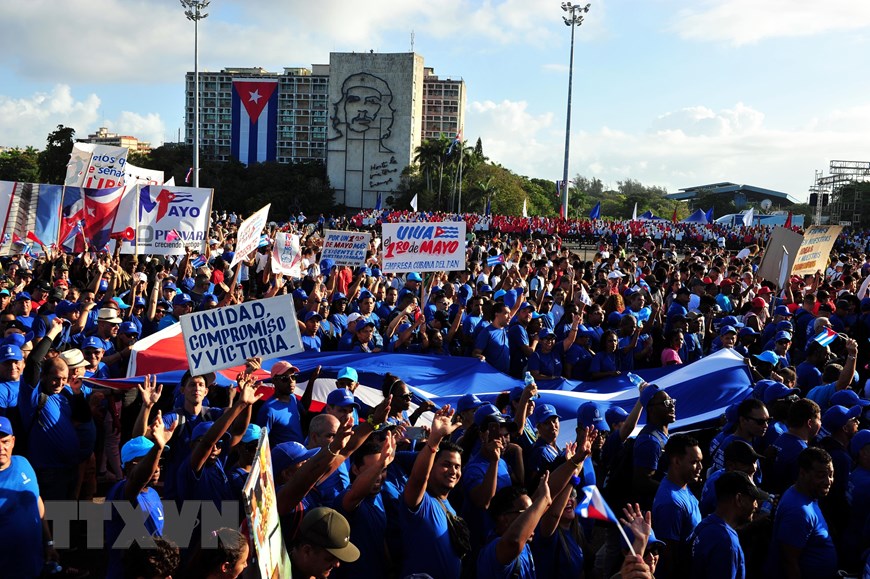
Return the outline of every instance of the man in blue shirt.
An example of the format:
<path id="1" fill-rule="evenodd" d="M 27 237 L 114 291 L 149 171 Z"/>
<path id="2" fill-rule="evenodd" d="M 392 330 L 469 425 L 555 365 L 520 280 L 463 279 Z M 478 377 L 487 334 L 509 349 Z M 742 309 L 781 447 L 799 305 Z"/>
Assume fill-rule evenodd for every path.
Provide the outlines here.
<path id="1" fill-rule="evenodd" d="M 697 440 L 685 434 L 677 434 L 669 438 L 665 448 L 665 455 L 668 460 L 668 470 L 657 491 L 653 504 L 652 514 L 653 528 L 657 537 L 666 543 L 666 547 L 662 553 L 657 569 L 657 578 L 664 579 L 679 577 L 686 577 L 691 557 L 691 535 L 695 528 L 702 521 L 697 500 L 688 488 L 688 484 L 698 481 L 702 470 L 702 453 Z"/>
<path id="2" fill-rule="evenodd" d="M 20 378 L 25 365 L 20 347 L 12 343 L 3 343 L 0 347 L 0 416 L 9 416 L 12 412 L 17 417 L 17 410 L 19 394 Z"/>
<path id="3" fill-rule="evenodd" d="M 788 411 L 787 421 L 788 431 L 778 437 L 766 451 L 770 467 L 770 476 L 765 479 L 765 488 L 774 493 L 779 494 L 793 484 L 798 474 L 798 456 L 807 446 L 809 441 L 817 435 L 821 427 L 821 413 L 818 405 L 811 400 L 801 399 L 792 404 Z"/>
<path id="4" fill-rule="evenodd" d="M 552 503 L 548 481 L 550 473 L 544 473 L 533 496 L 530 498 L 522 488 L 514 486 L 502 489 L 493 497 L 488 511 L 494 522 L 494 535 L 480 553 L 477 563 L 477 579 L 533 579 L 537 576 L 529 542 L 538 524 Z"/>
<path id="5" fill-rule="evenodd" d="M 739 471 L 731 471 L 725 473 L 717 479 L 715 486 L 717 501 L 716 511 L 699 522 L 692 536 L 692 556 L 691 577 L 698 579 L 745 579 L 745 557 L 736 531 L 750 522 L 759 502 L 767 500 L 768 495 L 756 487 L 747 474 Z"/>
<path id="6" fill-rule="evenodd" d="M 766 432 L 770 420 L 770 416 L 763 402 L 755 398 L 747 398 L 740 402 L 737 408 L 738 418 L 735 430 L 732 434 L 725 436 L 712 455 L 712 470 L 719 470 L 724 468 L 724 453 L 730 443 L 735 440 L 741 440 L 750 444 L 762 438 Z"/>
<path id="7" fill-rule="evenodd" d="M 304 438 L 302 426 L 302 415 L 303 409 L 294 395 L 299 369 L 283 360 L 272 365 L 271 374 L 275 393 L 260 409 L 254 422 L 262 427 L 268 427 L 270 444 L 274 446 L 284 442 L 293 441 L 304 444 Z"/>
<path id="8" fill-rule="evenodd" d="M 510 374 L 517 378 L 521 377 L 525 369 L 529 357 L 533 355 L 539 339 L 537 334 L 529 336 L 527 328 L 535 311 L 535 305 L 523 301 L 516 315 L 516 320 L 510 325 L 508 333 L 510 352 Z"/>
<path id="9" fill-rule="evenodd" d="M 472 355 L 488 363 L 502 373 L 508 374 L 510 370 L 511 358 L 507 326 L 511 310 L 504 303 L 496 303 L 493 307 L 493 320 L 489 326 L 482 328 L 475 341 L 475 345 Z"/>
<path id="10" fill-rule="evenodd" d="M 448 528 L 448 517 L 457 515 L 447 499 L 450 492 L 458 484 L 462 474 L 461 448 L 451 442 L 443 442 L 460 425 L 452 423 L 453 410 L 446 406 L 435 413 L 427 443 L 418 454 L 403 492 L 399 513 L 404 551 L 414 555 L 405 557 L 400 574 L 402 577 L 415 573 L 426 573 L 433 577 L 459 577 L 461 569 L 461 557 L 466 553 L 458 553 L 452 543 Z"/>
<path id="11" fill-rule="evenodd" d="M 0 417 L 0 534 L 3 538 L 3 545 L 0 549 L 0 568 L 4 577 L 36 578 L 40 576 L 45 556 L 56 561 L 56 555 L 50 535 L 43 535 L 49 526 L 43 524 L 40 513 L 43 507 L 36 475 L 28 460 L 22 456 L 12 454 L 16 442 L 11 423 L 7 417 Z"/>
<path id="12" fill-rule="evenodd" d="M 665 467 L 659 463 L 668 439 L 668 425 L 676 420 L 675 410 L 676 400 L 655 384 L 649 384 L 641 391 L 639 399 L 647 414 L 646 424 L 635 439 L 632 458 L 633 464 L 633 495 L 645 507 L 651 506 L 659 485 L 659 481 Z"/>
<path id="13" fill-rule="evenodd" d="M 809 577 L 823 579 L 830 579 L 837 576 L 838 564 L 837 554 L 824 517 L 817 501 L 827 494 L 833 481 L 833 466 L 829 454 L 822 449 L 810 447 L 803 450 L 798 457 L 798 475 L 794 485 L 785 492 L 779 501 L 775 515 L 773 535 L 765 575 L 769 577 Z"/>

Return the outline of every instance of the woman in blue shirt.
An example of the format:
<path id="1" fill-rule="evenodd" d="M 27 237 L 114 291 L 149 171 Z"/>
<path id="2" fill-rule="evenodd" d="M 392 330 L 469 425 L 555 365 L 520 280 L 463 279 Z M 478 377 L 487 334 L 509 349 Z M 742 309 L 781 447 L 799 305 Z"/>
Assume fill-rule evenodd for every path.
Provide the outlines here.
<path id="1" fill-rule="evenodd" d="M 589 379 L 593 380 L 617 376 L 621 375 L 620 366 L 620 362 L 617 351 L 618 339 L 617 334 L 611 330 L 606 330 L 602 336 L 601 341 L 601 346 L 602 350 L 593 357 L 589 369 Z"/>

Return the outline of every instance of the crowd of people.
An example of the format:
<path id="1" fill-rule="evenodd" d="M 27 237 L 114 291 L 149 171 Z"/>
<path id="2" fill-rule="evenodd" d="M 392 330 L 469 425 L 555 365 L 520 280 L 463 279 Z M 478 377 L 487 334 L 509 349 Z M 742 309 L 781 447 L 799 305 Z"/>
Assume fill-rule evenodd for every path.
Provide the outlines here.
<path id="1" fill-rule="evenodd" d="M 163 536 L 165 503 L 241 501 L 241 493 L 256 457 L 262 429 L 268 429 L 281 529 L 295 577 L 699 577 L 837 577 L 840 570 L 861 576 L 870 540 L 870 430 L 863 430 L 870 403 L 865 387 L 870 359 L 870 299 L 863 281 L 870 276 L 870 257 L 857 234 L 840 238 L 828 269 L 804 277 L 794 276 L 781 288 L 757 275 L 765 232 L 708 229 L 708 234 L 674 239 L 627 226 L 578 221 L 573 231 L 587 231 L 598 247 L 591 260 L 574 253 L 537 217 L 509 230 L 519 218 L 484 216 L 469 222 L 464 271 L 396 274 L 381 272 L 376 235 L 363 266 L 349 269 L 320 258 L 322 228 L 342 227 L 344 219 L 297 220 L 265 229 L 259 248 L 230 269 L 240 219 L 214 215 L 207 250 L 171 257 L 91 253 L 70 256 L 45 246 L 40 258 L 21 253 L 2 260 L 0 299 L 0 529 L 5 539 L 0 561 L 3 576 L 210 577 L 257 576 L 248 527 L 211 529 L 215 545 L 174 545 Z M 184 375 L 179 384 L 160 384 L 152 375 L 130 390 L 97 387 L 90 379 L 124 377 L 136 341 L 177 323 L 187 313 L 290 293 L 306 351 L 474 357 L 523 383 L 488 401 L 465 393 L 452 408 L 413 398 L 414 376 L 383 375 L 380 404 L 368 407 L 356 394 L 360 377 L 352 366 L 326 377 L 319 369 L 304 377 L 289 357 L 271 365 L 263 397 L 261 360 L 250 358 L 231 389 L 215 386 L 215 374 Z M 635 378 L 646 369 L 686 366 L 723 349 L 743 357 L 752 388 L 725 412 L 721 427 L 687 434 L 668 432 L 681 412 L 667 389 Z M 76 549 L 56 551 L 45 507 L 47 501 L 102 500 L 136 505 L 152 542 L 118 549 L 125 522 L 117 510 L 105 524 L 104 549 L 76 559 Z M 587 401 L 568 418 L 538 398 L 540 388 L 563 378 L 580 390 L 597 381 L 632 374 L 638 400 L 630 410 Z M 298 279 L 271 271 L 271 239 L 279 228 L 300 234 L 302 263 Z M 598 488 L 622 525 L 594 521 L 600 506 Z M 382 212 L 376 220 L 428 220 L 450 216 Z M 318 378 L 335 379 L 326 400 L 312 400 Z M 560 444 L 560 421 L 578 420 L 571 442 Z M 734 235 L 739 252 L 719 240 Z"/>

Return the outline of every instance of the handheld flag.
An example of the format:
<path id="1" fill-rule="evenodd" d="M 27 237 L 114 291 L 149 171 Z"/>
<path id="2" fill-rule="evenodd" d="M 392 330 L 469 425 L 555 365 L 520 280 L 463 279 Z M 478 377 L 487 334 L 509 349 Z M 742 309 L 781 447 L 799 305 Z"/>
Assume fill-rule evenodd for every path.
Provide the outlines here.
<path id="1" fill-rule="evenodd" d="M 822 346 L 828 346 L 838 337 L 838 333 L 833 330 L 829 328 L 824 328 L 819 334 L 815 336 L 814 341 L 818 343 Z"/>
<path id="2" fill-rule="evenodd" d="M 191 262 L 191 264 L 194 269 L 198 269 L 206 265 L 206 260 L 204 255 L 200 254 Z"/>
<path id="3" fill-rule="evenodd" d="M 447 151 L 446 156 L 450 156 L 455 145 L 460 144 L 461 142 L 462 137 L 461 132 L 461 128 L 457 133 L 455 137 L 452 141 Z"/>
<path id="4" fill-rule="evenodd" d="M 713 223 L 714 219 L 714 211 L 712 207 L 707 211 L 705 216 L 708 223 Z"/>
<path id="5" fill-rule="evenodd" d="M 503 254 L 500 254 L 495 256 L 491 256 L 487 258 L 487 265 L 491 267 L 496 265 L 505 263 L 505 258 Z"/>
<path id="6" fill-rule="evenodd" d="M 673 224 L 676 224 L 677 222 L 677 208 L 675 207 L 672 215 L 672 219 L 671 220 Z"/>
<path id="7" fill-rule="evenodd" d="M 527 201 L 525 198 L 524 200 L 522 212 L 522 217 L 526 218 L 528 217 L 527 208 Z"/>
<path id="8" fill-rule="evenodd" d="M 382 192 L 378 192 L 376 203 L 374 209 L 380 211 L 382 208 Z"/>
<path id="9" fill-rule="evenodd" d="M 789 211 L 785 222 L 784 227 L 789 229 L 792 228 L 792 219 L 793 215 L 791 211 Z"/>
<path id="10" fill-rule="evenodd" d="M 487 198 L 487 201 L 485 211 L 485 215 L 488 216 L 491 214 L 491 198 Z"/>
<path id="11" fill-rule="evenodd" d="M 589 485 L 582 487 L 583 498 L 578 497 L 578 503 L 575 509 L 576 514 L 581 517 L 595 520 L 608 521 L 615 523 L 631 553 L 635 554 L 631 541 L 629 541 L 623 528 L 618 519 L 604 499 L 596 485 Z"/>
<path id="12" fill-rule="evenodd" d="M 601 209 L 601 205 L 600 200 L 591 211 L 589 215 L 589 219 L 591 220 L 595 220 L 600 218 Z"/>
<path id="13" fill-rule="evenodd" d="M 413 211 L 416 212 L 418 211 L 418 196 L 419 195 L 415 194 L 410 204 Z"/>
<path id="14" fill-rule="evenodd" d="M 36 243 L 40 246 L 44 246 L 45 245 L 34 232 L 30 231 L 28 231 L 26 235 L 26 238 Z"/>
<path id="15" fill-rule="evenodd" d="M 631 219 L 633 221 L 637 220 L 637 210 L 638 206 L 637 202 L 635 202 L 633 212 Z"/>
<path id="16" fill-rule="evenodd" d="M 17 234 L 13 232 L 12 235 L 12 244 L 14 244 L 25 245 L 23 241 Z"/>
<path id="17" fill-rule="evenodd" d="M 172 242 L 181 237 L 180 233 L 175 229 L 171 229 L 166 235 L 166 241 L 168 242 Z"/>

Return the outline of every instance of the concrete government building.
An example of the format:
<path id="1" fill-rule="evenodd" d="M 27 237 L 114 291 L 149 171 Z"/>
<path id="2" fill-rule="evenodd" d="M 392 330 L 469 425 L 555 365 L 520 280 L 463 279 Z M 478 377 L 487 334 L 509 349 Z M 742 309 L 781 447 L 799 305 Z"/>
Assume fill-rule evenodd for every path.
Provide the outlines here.
<path id="1" fill-rule="evenodd" d="M 224 161 L 236 159 L 246 164 L 273 161 L 281 163 L 312 161 L 325 161 L 330 182 L 336 193 L 336 202 L 355 208 L 373 208 L 379 193 L 387 194 L 396 190 L 402 170 L 412 162 L 415 150 L 423 139 L 437 138 L 442 134 L 452 138 L 463 128 L 466 91 L 463 79 L 436 77 L 433 68 L 425 68 L 423 57 L 415 53 L 371 53 L 330 53 L 329 64 L 315 64 L 310 68 L 285 68 L 282 73 L 269 72 L 261 68 L 227 68 L 217 73 L 200 72 L 200 155 L 205 159 Z M 186 143 L 193 144 L 194 73 L 186 74 Z"/>

